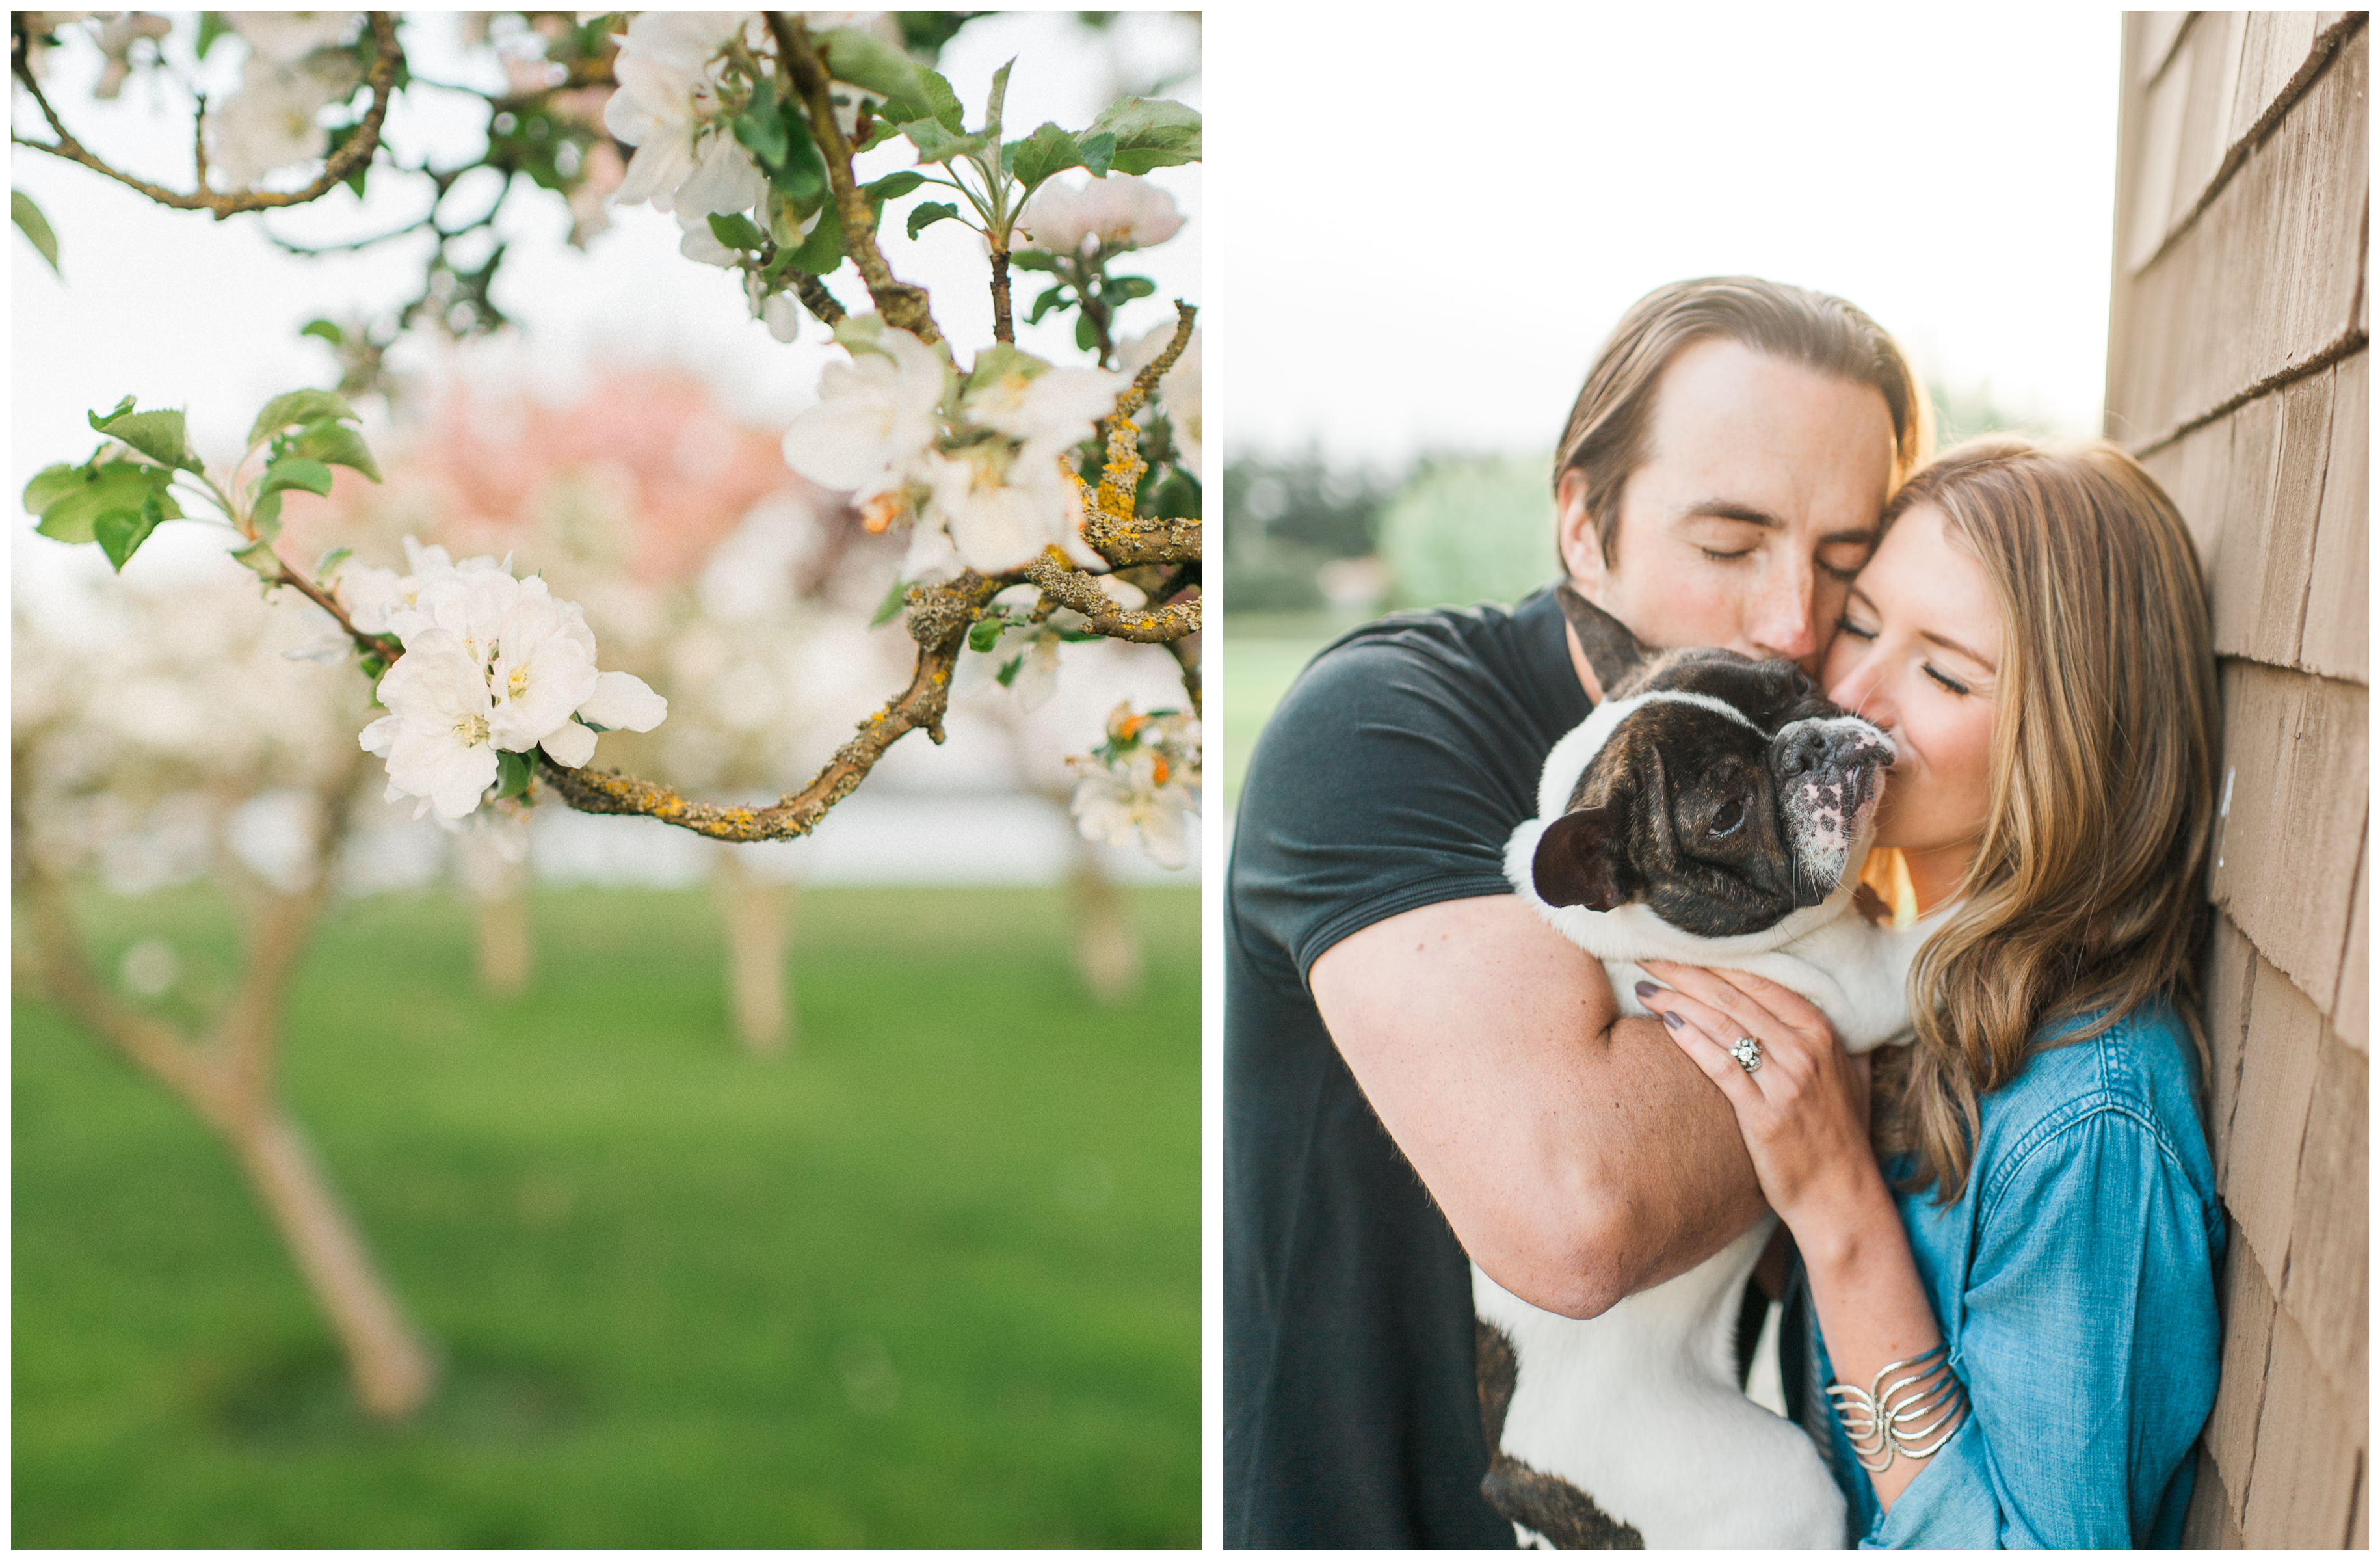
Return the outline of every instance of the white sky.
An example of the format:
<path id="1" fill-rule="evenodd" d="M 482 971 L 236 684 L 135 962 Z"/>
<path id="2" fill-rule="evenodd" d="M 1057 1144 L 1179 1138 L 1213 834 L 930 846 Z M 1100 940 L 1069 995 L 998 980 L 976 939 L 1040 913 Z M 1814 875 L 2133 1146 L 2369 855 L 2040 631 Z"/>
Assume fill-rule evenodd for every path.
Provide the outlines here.
<path id="1" fill-rule="evenodd" d="M 15 150 L 10 177 L 41 204 L 60 238 L 63 285 L 20 237 L 12 236 L 11 497 L 18 577 L 96 561 L 96 549 L 70 550 L 34 537 L 14 496 L 44 464 L 84 459 L 98 442 L 83 415 L 133 393 L 144 407 L 186 407 L 195 445 L 212 462 L 231 459 L 256 409 L 271 394 L 334 378 L 328 351 L 296 332 L 310 318 L 403 302 L 418 292 L 427 239 L 406 239 L 358 256 L 298 260 L 266 243 L 252 214 L 218 224 L 203 213 L 172 212 L 55 157 Z M 519 196 L 503 226 L 513 238 L 495 299 L 527 330 L 513 340 L 475 349 L 482 369 L 520 373 L 539 394 L 567 402 L 589 358 L 670 359 L 705 369 L 741 413 L 782 423 L 811 402 L 820 367 L 844 356 L 813 321 L 791 348 L 779 346 L 748 315 L 732 274 L 681 259 L 674 220 L 640 206 L 615 212 L 615 226 L 581 254 L 561 242 L 568 224 L 558 196 Z M 944 51 L 941 65 L 975 119 L 997 66 L 1015 56 L 1004 123 L 1027 129 L 1046 118 L 1080 129 L 1114 93 L 1105 63 L 1062 14 L 1024 12 L 972 23 Z M 84 45 L 52 55 L 51 99 L 81 140 L 118 165 L 185 189 L 191 173 L 188 106 L 133 84 L 115 105 L 89 99 L 98 55 Z M 991 339 L 988 276 L 979 238 L 946 222 L 910 241 L 898 228 L 906 203 L 894 205 L 881 239 L 896 273 L 931 289 L 936 316 L 964 361 Z M 1171 297 L 1200 302 L 1200 167 L 1154 173 L 1192 220 L 1179 238 L 1143 255 L 1130 267 L 1158 281 L 1158 295 L 1130 306 L 1119 323 L 1127 335 L 1172 321 Z M 420 183 L 374 171 L 364 209 L 342 190 L 304 210 L 264 219 L 295 240 L 330 242 L 392 228 L 418 214 Z M 411 161 L 428 147 L 469 150 L 478 122 L 455 96 L 420 91 L 411 114 L 392 114 L 390 139 Z M 455 18 L 430 13 L 404 34 L 414 69 L 437 80 L 465 77 Z M 1026 273 L 1016 284 L 1020 345 L 1063 362 L 1078 361 L 1070 313 L 1031 329 L 1020 323 L 1043 278 Z M 1171 55 L 1191 24 L 1154 15 L 1126 18 L 1111 36 L 1126 57 Z M 202 528 L 167 525 L 130 567 L 168 568 L 222 543 Z M 862 159 L 863 177 L 912 165 L 905 143 L 896 140 Z M 853 310 L 869 307 L 848 265 L 830 285 Z M 233 45 L 207 62 L 236 78 L 239 50 Z M 28 102 L 16 117 L 30 134 L 41 122 Z M 1195 80 L 1166 94 L 1198 106 Z"/>
<path id="2" fill-rule="evenodd" d="M 2119 14 L 2090 7 L 1474 6 L 1229 9 L 1208 18 L 1209 156 L 1219 168 L 1208 253 L 1217 335 L 1207 383 L 1229 448 L 1281 451 L 1316 436 L 1328 451 L 1395 464 L 1427 447 L 1549 451 L 1594 351 L 1625 306 L 1658 285 L 1693 275 L 1751 273 L 1844 295 L 1900 336 L 1922 370 L 2083 434 L 2098 432 L 2110 269 Z"/>

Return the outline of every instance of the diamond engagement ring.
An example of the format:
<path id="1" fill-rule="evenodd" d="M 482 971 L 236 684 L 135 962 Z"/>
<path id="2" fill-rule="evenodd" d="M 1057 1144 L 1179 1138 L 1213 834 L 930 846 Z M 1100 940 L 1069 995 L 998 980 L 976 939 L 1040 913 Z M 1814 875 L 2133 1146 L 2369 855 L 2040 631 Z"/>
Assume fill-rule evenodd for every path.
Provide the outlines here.
<path id="1" fill-rule="evenodd" d="M 1756 1071 L 1762 1063 L 1762 1050 L 1758 1041 L 1747 1035 L 1738 1040 L 1730 1049 L 1730 1054 L 1742 1067 L 1747 1074 Z"/>

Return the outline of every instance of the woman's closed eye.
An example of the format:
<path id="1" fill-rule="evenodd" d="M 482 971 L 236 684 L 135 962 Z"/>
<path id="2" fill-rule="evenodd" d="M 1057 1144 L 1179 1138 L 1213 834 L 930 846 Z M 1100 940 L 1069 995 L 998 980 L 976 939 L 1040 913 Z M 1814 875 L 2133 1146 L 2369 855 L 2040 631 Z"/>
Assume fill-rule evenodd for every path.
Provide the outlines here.
<path id="1" fill-rule="evenodd" d="M 1839 619 L 1837 627 L 1840 632 L 1845 633 L 1862 640 L 1874 640 L 1878 631 L 1873 628 L 1863 627 L 1847 616 Z"/>
<path id="2" fill-rule="evenodd" d="M 1926 675 L 1943 688 L 1957 696 L 1967 696 L 1973 692 L 1971 686 L 1942 672 L 1927 663 L 1923 668 Z"/>

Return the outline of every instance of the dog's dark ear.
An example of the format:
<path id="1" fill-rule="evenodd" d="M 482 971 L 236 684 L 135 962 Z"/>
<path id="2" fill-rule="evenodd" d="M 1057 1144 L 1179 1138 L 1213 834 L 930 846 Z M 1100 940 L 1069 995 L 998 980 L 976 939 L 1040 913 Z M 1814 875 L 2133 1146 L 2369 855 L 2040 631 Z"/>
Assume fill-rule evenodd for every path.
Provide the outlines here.
<path id="1" fill-rule="evenodd" d="M 1539 897 L 1550 906 L 1580 906 L 1606 912 L 1632 900 L 1634 877 L 1623 852 L 1624 809 L 1615 802 L 1572 811 L 1555 821 L 1542 833 L 1531 864 L 1533 882 Z"/>
<path id="2" fill-rule="evenodd" d="M 1569 625 L 1576 636 L 1607 699 L 1648 655 L 1629 629 L 1566 582 L 1558 587 L 1558 597 Z"/>

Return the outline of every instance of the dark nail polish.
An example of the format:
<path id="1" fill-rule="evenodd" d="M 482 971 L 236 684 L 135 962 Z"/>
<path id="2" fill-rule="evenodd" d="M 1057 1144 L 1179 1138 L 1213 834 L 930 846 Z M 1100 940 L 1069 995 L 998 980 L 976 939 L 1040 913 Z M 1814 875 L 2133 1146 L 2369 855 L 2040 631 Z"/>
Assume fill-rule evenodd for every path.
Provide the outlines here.
<path id="1" fill-rule="evenodd" d="M 1680 1029 L 1683 1022 L 1682 1017 L 1677 1013 L 1673 1011 L 1661 1013 L 1660 1017 L 1665 1025 L 1673 1031 Z"/>
<path id="2" fill-rule="evenodd" d="M 1635 985 L 1633 990 L 1641 1001 L 1650 1002 L 1660 994 L 1661 989 L 1649 981 L 1640 981 Z"/>

